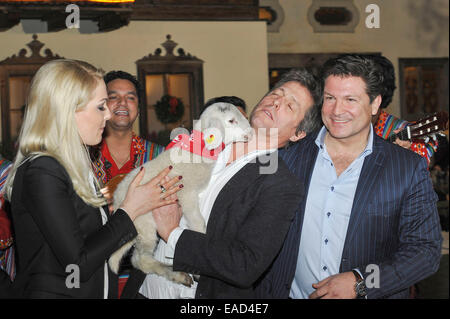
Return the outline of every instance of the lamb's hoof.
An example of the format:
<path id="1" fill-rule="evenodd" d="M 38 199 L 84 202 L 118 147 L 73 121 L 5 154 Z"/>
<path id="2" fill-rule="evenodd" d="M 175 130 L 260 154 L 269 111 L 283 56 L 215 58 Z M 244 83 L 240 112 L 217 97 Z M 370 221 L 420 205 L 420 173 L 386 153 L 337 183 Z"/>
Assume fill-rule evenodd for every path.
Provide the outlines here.
<path id="1" fill-rule="evenodd" d="M 182 272 L 175 272 L 174 281 L 179 283 L 190 288 L 193 283 L 193 281 L 190 275 L 186 273 Z"/>
<path id="2" fill-rule="evenodd" d="M 120 259 L 113 254 L 110 258 L 108 262 L 110 269 L 116 274 L 118 274 L 120 262 Z"/>

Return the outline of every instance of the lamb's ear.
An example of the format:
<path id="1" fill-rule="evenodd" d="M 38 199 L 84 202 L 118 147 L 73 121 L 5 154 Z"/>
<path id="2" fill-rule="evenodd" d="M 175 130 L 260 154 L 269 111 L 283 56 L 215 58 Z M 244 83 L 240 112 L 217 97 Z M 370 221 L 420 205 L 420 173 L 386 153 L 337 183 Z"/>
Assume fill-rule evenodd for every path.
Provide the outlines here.
<path id="1" fill-rule="evenodd" d="M 223 140 L 224 136 L 224 128 L 220 120 L 214 118 L 209 120 L 207 124 L 207 128 L 203 130 L 203 138 L 205 142 L 205 146 L 207 150 L 211 150 L 216 148 L 220 146 Z"/>

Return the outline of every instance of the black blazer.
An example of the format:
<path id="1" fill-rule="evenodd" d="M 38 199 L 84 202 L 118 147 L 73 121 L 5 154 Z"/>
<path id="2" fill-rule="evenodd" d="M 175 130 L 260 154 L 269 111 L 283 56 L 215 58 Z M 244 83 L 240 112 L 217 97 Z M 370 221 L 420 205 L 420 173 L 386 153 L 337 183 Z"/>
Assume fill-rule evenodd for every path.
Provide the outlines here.
<path id="1" fill-rule="evenodd" d="M 1 269 L 0 270 L 0 299 L 18 298 L 15 296 L 14 292 L 12 289 L 12 285 L 11 280 L 9 276 L 6 272 Z"/>
<path id="2" fill-rule="evenodd" d="M 303 197 L 304 190 L 303 185 L 288 169 L 276 152 L 271 155 L 278 163 L 278 169 L 273 174 L 261 174 L 259 169 L 264 166 L 259 160 L 249 163 L 233 176 L 220 192 L 213 206 L 207 226 L 206 234 L 185 230 L 180 237 L 176 246 L 173 265 L 174 270 L 183 271 L 200 275 L 198 286 L 196 293 L 196 298 L 254 298 L 254 287 L 261 276 L 269 267 L 279 252 L 295 213 L 296 208 Z"/>
<path id="3" fill-rule="evenodd" d="M 12 208 L 12 218 L 15 234 L 17 265 L 17 273 L 14 283 L 15 288 L 23 298 L 103 298 L 104 290 L 104 263 L 113 252 L 138 234 L 131 220 L 124 211 L 118 210 L 103 227 L 99 209 L 88 205 L 75 193 L 69 176 L 61 164 L 52 157 L 44 156 L 24 163 L 17 171 L 14 182 L 11 202 Z M 78 265 L 80 283 L 79 288 L 67 288 L 66 279 L 69 283 L 75 274 L 69 267 L 66 273 L 67 265 Z M 109 298 L 117 298 L 118 277 L 109 272 Z"/>
<path id="4" fill-rule="evenodd" d="M 408 298 L 408 288 L 436 271 L 440 263 L 442 239 L 439 218 L 436 206 L 437 197 L 433 189 L 426 161 L 416 154 L 397 145 L 389 143 L 374 134 L 373 152 L 365 158 L 357 186 L 344 245 L 339 272 L 346 272 L 358 267 L 366 279 L 372 273 L 367 266 L 373 264 L 379 267 L 379 287 L 369 288 L 367 298 Z M 257 296 L 263 298 L 288 298 L 291 286 L 296 270 L 306 199 L 318 151 L 315 141 L 317 134 L 310 134 L 281 155 L 293 173 L 305 182 L 306 188 L 305 200 L 301 203 L 281 251 L 272 267 L 257 289 Z"/>

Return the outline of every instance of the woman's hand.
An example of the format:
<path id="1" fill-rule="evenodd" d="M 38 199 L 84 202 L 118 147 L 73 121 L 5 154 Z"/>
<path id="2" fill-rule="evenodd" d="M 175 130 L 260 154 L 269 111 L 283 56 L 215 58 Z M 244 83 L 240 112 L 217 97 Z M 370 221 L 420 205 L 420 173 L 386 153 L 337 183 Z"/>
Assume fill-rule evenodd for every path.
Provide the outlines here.
<path id="1" fill-rule="evenodd" d="M 132 220 L 157 208 L 167 205 L 173 204 L 177 202 L 177 198 L 172 195 L 181 190 L 183 185 L 177 185 L 176 183 L 180 181 L 181 177 L 179 176 L 173 178 L 168 181 L 165 178 L 173 167 L 168 167 L 162 171 L 155 177 L 146 184 L 140 185 L 145 172 L 144 166 L 141 170 L 130 184 L 125 199 L 120 207 L 126 211 Z M 166 192 L 162 192 L 164 188 Z"/>
<path id="2" fill-rule="evenodd" d="M 182 214 L 181 206 L 176 202 L 175 204 L 167 205 L 156 209 L 152 211 L 157 229 L 158 233 L 165 242 L 167 242 L 171 232 L 177 227 L 178 227 Z M 171 199 L 177 196 L 174 194 Z"/>

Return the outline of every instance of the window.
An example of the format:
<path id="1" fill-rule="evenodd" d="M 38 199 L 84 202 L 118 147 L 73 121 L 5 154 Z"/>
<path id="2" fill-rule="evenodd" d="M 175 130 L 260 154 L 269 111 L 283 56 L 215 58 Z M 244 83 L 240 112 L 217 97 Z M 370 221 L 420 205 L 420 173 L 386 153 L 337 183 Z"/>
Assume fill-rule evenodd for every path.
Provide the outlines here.
<path id="1" fill-rule="evenodd" d="M 38 40 L 36 35 L 33 35 L 33 40 L 27 45 L 31 51 L 31 55 L 27 57 L 27 49 L 21 49 L 18 55 L 14 55 L 0 62 L 0 92 L 1 114 L 2 119 L 1 126 L 1 151 L 3 156 L 8 159 L 12 160 L 15 155 L 16 149 L 16 142 L 20 129 L 31 79 L 40 67 L 47 62 L 54 59 L 61 58 L 57 55 L 53 55 L 52 51 L 49 48 L 44 51 L 46 57 L 40 56 L 40 51 L 44 44 Z"/>
<path id="2" fill-rule="evenodd" d="M 448 58 L 399 58 L 400 82 L 401 115 L 404 119 L 412 121 L 417 120 L 425 114 L 448 110 Z"/>
<path id="3" fill-rule="evenodd" d="M 192 125 L 194 119 L 198 119 L 204 99 L 203 88 L 203 61 L 189 54 L 186 54 L 182 48 L 177 49 L 178 55 L 174 55 L 173 50 L 178 44 L 171 40 L 171 36 L 167 34 L 167 41 L 161 45 L 167 50 L 164 56 L 161 55 L 161 49 L 156 49 L 155 53 L 136 61 L 137 67 L 138 78 L 144 88 L 143 97 L 140 107 L 140 135 L 145 138 L 165 146 L 169 143 L 171 130 L 181 126 L 191 129 Z M 169 95 L 181 100 L 184 107 L 184 113 L 182 117 L 173 122 L 165 123 L 160 117 L 159 119 L 155 111 L 155 105 L 164 95 Z"/>

